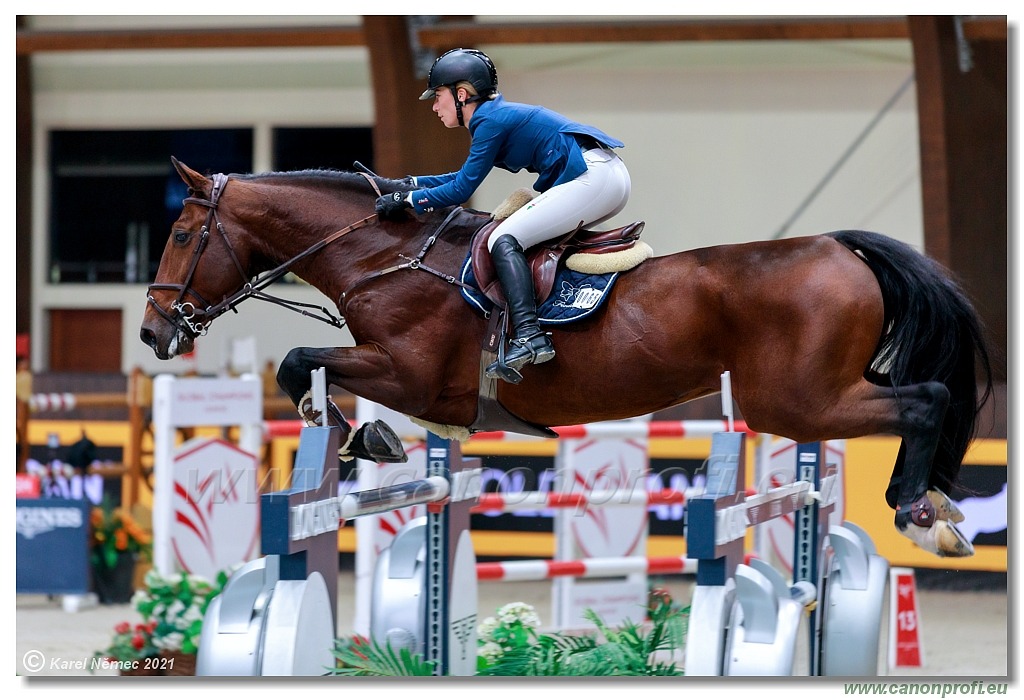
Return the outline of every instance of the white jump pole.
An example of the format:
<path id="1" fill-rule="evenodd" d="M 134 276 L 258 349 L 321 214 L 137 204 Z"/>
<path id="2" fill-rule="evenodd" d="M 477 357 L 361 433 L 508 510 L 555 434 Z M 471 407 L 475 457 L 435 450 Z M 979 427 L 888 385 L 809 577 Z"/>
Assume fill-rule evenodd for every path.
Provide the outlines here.
<path id="1" fill-rule="evenodd" d="M 734 423 L 733 404 L 731 386 L 731 378 L 730 371 L 726 370 L 721 374 L 721 389 L 722 411 L 724 416 L 726 416 L 729 432 L 734 432 Z"/>

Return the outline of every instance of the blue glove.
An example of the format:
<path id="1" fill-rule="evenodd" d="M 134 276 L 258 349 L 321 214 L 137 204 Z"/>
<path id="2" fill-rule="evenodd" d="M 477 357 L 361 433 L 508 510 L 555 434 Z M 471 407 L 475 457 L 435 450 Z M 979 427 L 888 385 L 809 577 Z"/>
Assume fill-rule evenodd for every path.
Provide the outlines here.
<path id="1" fill-rule="evenodd" d="M 411 208 L 411 204 L 407 200 L 408 193 L 404 192 L 395 192 L 390 194 L 384 195 L 378 198 L 375 205 L 375 211 L 380 218 L 386 220 L 399 220 L 404 218 L 404 210 Z"/>

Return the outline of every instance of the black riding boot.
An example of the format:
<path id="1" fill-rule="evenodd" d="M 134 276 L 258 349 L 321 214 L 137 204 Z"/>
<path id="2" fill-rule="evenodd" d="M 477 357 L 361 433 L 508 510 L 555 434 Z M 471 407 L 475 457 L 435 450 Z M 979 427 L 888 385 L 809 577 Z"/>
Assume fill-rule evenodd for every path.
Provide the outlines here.
<path id="1" fill-rule="evenodd" d="M 551 360 L 556 354 L 548 334 L 541 331 L 538 323 L 534 290 L 531 271 L 525 257 L 523 249 L 515 238 L 509 235 L 501 235 L 496 241 L 491 251 L 492 260 L 506 300 L 512 329 L 509 349 L 505 355 L 505 366 L 517 371 L 527 364 L 539 364 Z M 499 365 L 497 361 L 486 368 L 487 377 L 509 380 L 509 376 L 499 369 Z"/>

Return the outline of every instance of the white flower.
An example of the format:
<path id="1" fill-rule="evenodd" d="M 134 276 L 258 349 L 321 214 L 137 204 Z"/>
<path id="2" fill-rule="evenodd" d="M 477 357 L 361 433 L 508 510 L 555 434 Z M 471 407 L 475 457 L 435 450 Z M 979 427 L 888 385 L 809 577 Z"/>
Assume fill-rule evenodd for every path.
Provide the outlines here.
<path id="1" fill-rule="evenodd" d="M 183 576 L 190 583 L 193 590 L 197 587 L 201 585 L 207 588 L 212 588 L 212 582 L 207 577 L 197 574 L 187 573 Z"/>
<path id="2" fill-rule="evenodd" d="M 164 614 L 165 618 L 176 618 L 181 616 L 186 609 L 185 604 L 179 600 L 176 599 L 168 606 Z"/>
<path id="3" fill-rule="evenodd" d="M 184 640 L 184 635 L 180 632 L 172 632 L 160 637 L 153 637 L 153 643 L 157 648 L 166 649 L 172 651 L 180 650 Z"/>
<path id="4" fill-rule="evenodd" d="M 492 639 L 493 633 L 498 626 L 497 618 L 491 617 L 487 617 L 482 621 L 477 630 L 479 639 L 485 639 L 489 640 Z"/>
<path id="5" fill-rule="evenodd" d="M 191 604 L 179 617 L 180 621 L 183 623 L 185 628 L 192 622 L 196 620 L 200 620 L 204 617 L 197 604 Z"/>
<path id="6" fill-rule="evenodd" d="M 540 626 L 540 619 L 536 612 L 534 607 L 524 602 L 513 602 L 501 607 L 497 612 L 502 624 L 509 625 L 519 622 L 523 626 L 534 628 Z"/>
<path id="7" fill-rule="evenodd" d="M 501 646 L 494 642 L 487 642 L 479 647 L 478 651 L 478 655 L 484 658 L 487 663 L 492 664 L 505 653 L 504 652 Z"/>

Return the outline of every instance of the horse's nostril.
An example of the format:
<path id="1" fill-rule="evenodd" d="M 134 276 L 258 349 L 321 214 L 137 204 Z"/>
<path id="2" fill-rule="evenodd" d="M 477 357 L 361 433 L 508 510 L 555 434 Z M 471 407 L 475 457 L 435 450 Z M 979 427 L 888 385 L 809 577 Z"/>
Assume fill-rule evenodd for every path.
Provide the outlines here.
<path id="1" fill-rule="evenodd" d="M 155 348 L 156 340 L 155 334 L 150 329 L 146 328 L 142 328 L 140 332 L 140 338 L 143 343 L 152 348 Z"/>

